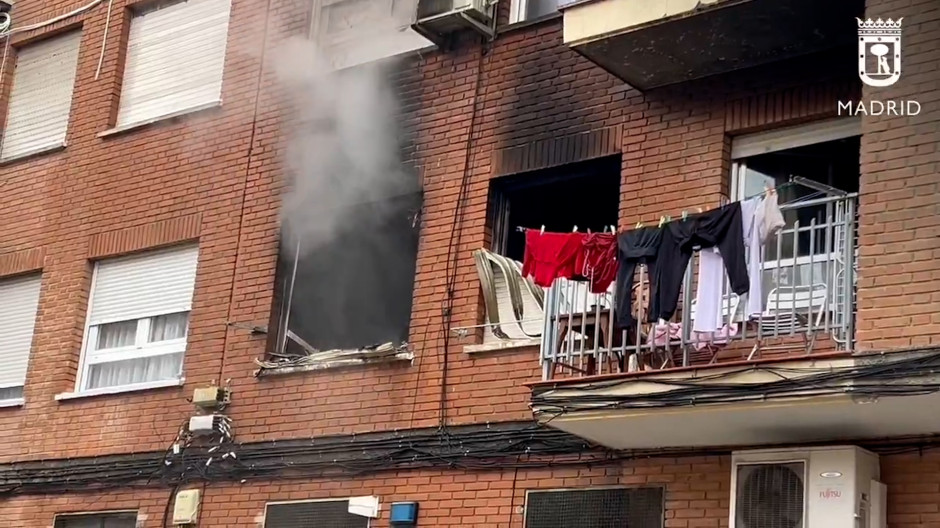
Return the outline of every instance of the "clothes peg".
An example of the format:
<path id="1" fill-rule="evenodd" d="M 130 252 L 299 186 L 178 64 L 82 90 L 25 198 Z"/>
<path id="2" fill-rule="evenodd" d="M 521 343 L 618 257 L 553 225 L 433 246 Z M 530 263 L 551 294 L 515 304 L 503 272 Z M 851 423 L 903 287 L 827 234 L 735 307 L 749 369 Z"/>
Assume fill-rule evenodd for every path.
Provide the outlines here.
<path id="1" fill-rule="evenodd" d="M 687 220 L 688 215 L 688 211 L 687 210 L 683 210 L 682 213 L 682 219 L 683 221 Z"/>
<path id="2" fill-rule="evenodd" d="M 573 232 L 577 232 L 578 230 L 578 229 L 577 225 L 574 225 Z"/>
<path id="3" fill-rule="evenodd" d="M 611 225 L 610 227 L 611 229 L 611 233 L 616 233 L 616 227 L 615 225 Z"/>
<path id="4" fill-rule="evenodd" d="M 540 234 L 544 234 L 545 230 L 545 225 L 542 225 L 540 230 Z"/>
<path id="5" fill-rule="evenodd" d="M 660 229 L 667 221 L 667 217 L 662 215 L 659 224 Z"/>
<path id="6" fill-rule="evenodd" d="M 639 229 L 643 227 L 644 225 L 642 221 L 638 221 L 636 224 L 635 229 Z"/>
<path id="7" fill-rule="evenodd" d="M 699 214 L 703 213 L 703 209 L 701 207 L 697 207 L 697 211 Z"/>

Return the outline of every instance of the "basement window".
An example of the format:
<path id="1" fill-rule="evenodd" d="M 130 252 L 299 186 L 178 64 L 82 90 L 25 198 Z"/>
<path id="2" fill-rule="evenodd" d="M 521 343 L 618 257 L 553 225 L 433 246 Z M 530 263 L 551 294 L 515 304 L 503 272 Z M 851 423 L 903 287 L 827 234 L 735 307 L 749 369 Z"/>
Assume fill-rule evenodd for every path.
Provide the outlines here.
<path id="1" fill-rule="evenodd" d="M 525 247 L 525 233 L 519 228 L 540 229 L 543 225 L 546 231 L 562 232 L 571 231 L 576 227 L 580 232 L 610 232 L 618 223 L 621 174 L 621 161 L 619 155 L 491 180 L 488 217 L 492 238 L 491 251 L 477 251 L 476 259 L 483 293 L 486 316 L 483 333 L 483 345 L 512 343 L 527 344 L 540 338 L 544 325 L 543 290 L 521 276 L 521 268 Z M 514 303 L 523 309 L 518 315 L 513 308 Z M 512 287 L 510 281 L 516 281 L 518 288 Z"/>
<path id="2" fill-rule="evenodd" d="M 662 488 L 612 488 L 600 489 L 529 491 L 526 496 L 525 517 L 525 528 L 662 528 L 664 524 L 664 492 Z"/>
<path id="3" fill-rule="evenodd" d="M 137 525 L 137 512 L 133 511 L 128 511 L 124 512 L 99 513 L 79 514 L 57 515 L 54 524 L 54 528 L 135 528 Z"/>
<path id="4" fill-rule="evenodd" d="M 410 324 L 416 266 L 422 193 L 409 192 L 400 195 L 360 203 L 326 213 L 331 219 L 322 218 L 323 225 L 335 226 L 335 231 L 317 240 L 306 239 L 292 242 L 290 236 L 284 236 L 280 247 L 274 316 L 277 330 L 272 337 L 277 339 L 271 356 L 274 362 L 289 365 L 299 361 L 308 367 L 329 367 L 361 364 L 373 360 L 404 359 L 408 355 L 407 342 Z M 318 222 L 314 213 L 310 221 Z"/>
<path id="5" fill-rule="evenodd" d="M 369 518 L 349 513 L 349 500 L 321 500 L 319 501 L 309 501 L 285 503 L 273 503 L 267 504 L 265 513 L 264 528 L 304 528 L 314 526 L 319 526 L 333 528 L 369 528 Z"/>

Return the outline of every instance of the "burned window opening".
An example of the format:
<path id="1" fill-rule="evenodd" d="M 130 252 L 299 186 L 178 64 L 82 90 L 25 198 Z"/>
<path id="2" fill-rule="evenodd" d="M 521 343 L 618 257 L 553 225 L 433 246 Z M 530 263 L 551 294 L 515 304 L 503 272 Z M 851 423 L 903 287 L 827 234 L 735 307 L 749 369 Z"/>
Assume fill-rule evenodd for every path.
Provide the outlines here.
<path id="1" fill-rule="evenodd" d="M 414 137 L 411 99 L 417 95 L 409 93 L 408 61 L 372 63 L 339 71 L 311 71 L 292 79 L 297 121 L 288 143 L 289 176 L 283 207 L 274 304 L 269 328 L 269 361 L 259 362 L 263 369 L 300 366 L 318 368 L 357 364 L 388 357 L 405 360 L 411 315 L 421 213 L 423 198 L 417 170 L 410 162 Z"/>
<path id="2" fill-rule="evenodd" d="M 493 239 L 492 248 L 496 253 L 522 262 L 525 245 L 525 236 L 516 227 L 533 228 L 537 229 L 544 225 L 546 230 L 559 232 L 570 231 L 577 225 L 579 231 L 603 232 L 618 223 L 621 174 L 621 156 L 611 156 L 519 175 L 493 179 L 490 188 L 490 217 Z"/>
<path id="3" fill-rule="evenodd" d="M 620 156 L 613 156 L 491 180 L 488 218 L 492 236 L 492 251 L 481 249 L 476 252 L 475 259 L 481 287 L 485 316 L 483 327 L 483 345 L 511 341 L 528 343 L 541 337 L 544 326 L 544 292 L 530 280 L 522 277 L 521 268 L 525 246 L 525 235 L 518 227 L 538 229 L 542 226 L 551 231 L 571 231 L 576 225 L 580 231 L 604 232 L 618 223 L 620 186 Z"/>

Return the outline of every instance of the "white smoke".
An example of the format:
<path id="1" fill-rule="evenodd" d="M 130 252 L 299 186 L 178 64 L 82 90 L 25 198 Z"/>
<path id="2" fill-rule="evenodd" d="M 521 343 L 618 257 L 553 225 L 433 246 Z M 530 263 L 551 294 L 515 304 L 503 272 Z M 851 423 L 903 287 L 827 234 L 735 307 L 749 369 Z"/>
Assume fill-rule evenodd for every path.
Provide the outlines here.
<path id="1" fill-rule="evenodd" d="M 285 42 L 276 63 L 278 77 L 289 96 L 291 115 L 289 120 L 297 125 L 289 131 L 287 147 L 288 187 L 282 206 L 282 225 L 285 229 L 283 241 L 294 245 L 300 241 L 301 254 L 306 254 L 329 242 L 346 227 L 340 224 L 354 221 L 358 214 L 381 214 L 382 198 L 414 190 L 412 180 L 401 169 L 397 99 L 390 79 L 394 66 L 388 61 L 374 61 L 339 71 L 333 69 L 328 59 L 311 40 L 297 38 Z M 377 38 L 369 42 L 381 49 L 383 39 Z"/>

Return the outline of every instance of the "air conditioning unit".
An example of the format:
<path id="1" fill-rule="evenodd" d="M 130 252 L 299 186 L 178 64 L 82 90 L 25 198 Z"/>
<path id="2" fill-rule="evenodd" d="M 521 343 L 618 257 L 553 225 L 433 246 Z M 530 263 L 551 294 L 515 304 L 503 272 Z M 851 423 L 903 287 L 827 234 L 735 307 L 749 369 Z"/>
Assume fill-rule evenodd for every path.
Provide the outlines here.
<path id="1" fill-rule="evenodd" d="M 730 528 L 885 528 L 885 485 L 879 482 L 880 468 L 878 455 L 854 446 L 829 447 L 779 450 L 759 450 L 734 452 L 732 458 L 732 490 Z"/>
<path id="2" fill-rule="evenodd" d="M 476 31 L 491 39 L 495 36 L 494 23 L 496 1 L 490 0 L 418 0 L 417 13 L 417 19 L 413 28 L 423 36 L 440 45 L 455 33 L 469 29 Z"/>

